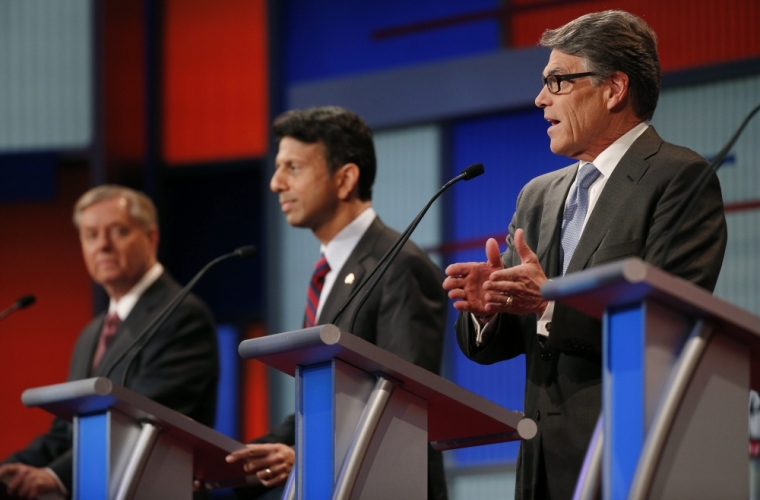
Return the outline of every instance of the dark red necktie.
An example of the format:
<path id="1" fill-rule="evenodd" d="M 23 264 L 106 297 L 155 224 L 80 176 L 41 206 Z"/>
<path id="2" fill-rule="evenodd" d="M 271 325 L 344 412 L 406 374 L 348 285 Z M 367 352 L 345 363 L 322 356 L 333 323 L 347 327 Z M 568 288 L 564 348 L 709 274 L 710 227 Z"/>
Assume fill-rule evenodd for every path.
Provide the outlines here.
<path id="1" fill-rule="evenodd" d="M 325 278 L 331 268 L 323 254 L 316 264 L 313 273 L 307 292 L 307 301 L 304 322 L 304 328 L 308 328 L 315 325 L 320 296 L 324 285 Z"/>
<path id="2" fill-rule="evenodd" d="M 120 325 L 121 321 L 119 317 L 116 313 L 109 313 L 106 317 L 103 324 L 97 348 L 93 359 L 92 368 L 93 373 L 97 369 L 104 355 L 109 344 L 116 332 L 119 325 Z"/>

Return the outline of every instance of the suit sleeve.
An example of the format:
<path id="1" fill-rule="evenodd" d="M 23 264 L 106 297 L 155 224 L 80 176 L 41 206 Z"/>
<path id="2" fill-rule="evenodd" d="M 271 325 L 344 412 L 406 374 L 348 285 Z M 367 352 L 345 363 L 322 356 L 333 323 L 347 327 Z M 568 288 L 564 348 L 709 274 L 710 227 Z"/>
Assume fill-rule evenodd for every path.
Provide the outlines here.
<path id="1" fill-rule="evenodd" d="M 692 282 L 710 291 L 714 290 L 721 267 L 727 242 L 727 230 L 719 181 L 715 173 L 711 174 L 707 186 L 699 197 L 699 201 L 687 214 L 683 224 L 675 235 L 671 234 L 672 215 L 693 186 L 695 181 L 708 166 L 705 160 L 699 159 L 687 163 L 681 168 L 666 187 L 662 196 L 656 206 L 642 258 L 647 261 L 675 275 Z M 663 263 L 666 241 L 672 237 L 671 249 Z"/>
<path id="2" fill-rule="evenodd" d="M 523 320 L 527 319 L 529 323 L 531 318 L 524 318 L 511 314 L 499 314 L 492 320 L 496 323 L 490 328 L 491 334 L 484 338 L 482 346 L 477 346 L 475 342 L 476 332 L 469 313 L 460 313 L 456 322 L 455 327 L 458 345 L 465 356 L 481 364 L 490 364 L 500 361 L 513 358 L 525 352 L 523 340 L 524 325 Z M 519 264 L 519 257 L 513 249 L 514 245 L 513 236 L 517 228 L 525 226 L 519 224 L 518 219 L 520 200 L 526 188 L 522 189 L 517 198 L 517 208 L 510 223 L 507 239 L 507 249 L 501 256 L 505 269 Z M 535 334 L 535 320 L 531 331 Z"/>
<path id="3" fill-rule="evenodd" d="M 216 408 L 216 393 L 218 378 L 218 349 L 213 322 L 206 308 L 191 296 L 170 318 L 157 335 L 147 344 L 130 370 L 126 387 L 209 426 L 213 426 Z M 120 382 L 126 362 L 122 362 L 111 378 Z"/>

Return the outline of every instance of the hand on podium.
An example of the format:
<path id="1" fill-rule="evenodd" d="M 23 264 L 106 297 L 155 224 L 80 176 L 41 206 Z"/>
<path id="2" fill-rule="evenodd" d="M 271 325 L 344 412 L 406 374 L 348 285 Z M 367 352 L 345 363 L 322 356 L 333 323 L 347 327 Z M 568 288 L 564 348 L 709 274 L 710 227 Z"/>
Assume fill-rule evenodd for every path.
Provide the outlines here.
<path id="1" fill-rule="evenodd" d="M 256 475 L 264 486 L 271 487 L 279 485 L 286 482 L 295 460 L 295 453 L 293 447 L 278 443 L 265 444 L 247 444 L 245 449 L 238 450 L 227 456 L 225 460 L 229 463 L 245 460 L 244 467 L 245 471 Z"/>
<path id="2" fill-rule="evenodd" d="M 4 484 L 3 490 L 5 490 L 0 498 L 24 498 L 29 499 L 46 498 L 63 498 L 61 490 L 58 482 L 48 469 L 35 467 L 19 463 L 0 464 L 0 478 Z"/>

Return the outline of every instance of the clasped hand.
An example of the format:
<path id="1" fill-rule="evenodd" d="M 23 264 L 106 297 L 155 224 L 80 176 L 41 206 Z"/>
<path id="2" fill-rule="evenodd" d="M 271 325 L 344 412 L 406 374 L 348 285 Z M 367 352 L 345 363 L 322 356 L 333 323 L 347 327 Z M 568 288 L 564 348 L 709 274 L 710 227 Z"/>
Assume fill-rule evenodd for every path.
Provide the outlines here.
<path id="1" fill-rule="evenodd" d="M 523 229 L 517 229 L 514 236 L 514 248 L 520 257 L 522 264 L 509 268 L 504 267 L 496 240 L 490 237 L 485 246 L 486 262 L 457 263 L 448 266 L 445 271 L 447 277 L 443 283 L 443 288 L 448 290 L 448 295 L 454 302 L 455 309 L 462 312 L 469 312 L 479 316 L 488 316 L 499 313 L 525 314 L 530 313 L 543 314 L 547 304 L 540 293 L 540 287 L 547 279 L 535 253 L 530 249 L 525 240 Z"/>

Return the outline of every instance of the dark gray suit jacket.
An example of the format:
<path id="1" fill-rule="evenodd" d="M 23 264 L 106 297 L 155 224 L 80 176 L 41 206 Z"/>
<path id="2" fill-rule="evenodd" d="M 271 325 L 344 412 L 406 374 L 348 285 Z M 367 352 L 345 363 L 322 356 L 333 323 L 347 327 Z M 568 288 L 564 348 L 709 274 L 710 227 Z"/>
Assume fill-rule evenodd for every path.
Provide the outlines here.
<path id="1" fill-rule="evenodd" d="M 213 426 L 215 417 L 218 373 L 218 350 L 214 324 L 208 309 L 195 296 L 189 295 L 140 353 L 131 367 L 125 386 L 206 425 Z M 98 368 L 92 373 L 91 366 L 105 315 L 101 314 L 85 327 L 77 340 L 71 360 L 68 381 L 84 379 L 89 377 L 104 376 L 118 356 L 182 288 L 166 272 L 144 292 L 128 316 L 120 325 Z M 68 422 L 56 417 L 49 432 L 38 437 L 26 448 L 10 456 L 6 462 L 21 462 L 33 466 L 51 468 L 71 492 L 72 480 L 72 425 Z M 120 383 L 129 355 L 116 365 L 109 378 Z"/>
<path id="2" fill-rule="evenodd" d="M 474 345 L 474 331 L 469 315 L 460 315 L 457 324 L 457 339 L 464 354 L 483 365 L 526 354 L 525 415 L 537 420 L 539 432 L 534 439 L 522 443 L 518 460 L 516 495 L 518 499 L 550 498 L 554 500 L 571 497 L 601 405 L 601 323 L 557 302 L 552 318 L 550 334 L 544 346 L 539 344 L 536 333 L 536 316 L 502 314 L 497 317 L 494 331 L 480 348 Z M 675 238 L 667 261 L 662 263 L 663 244 L 670 231 L 660 232 L 677 204 L 708 164 L 704 159 L 690 150 L 667 143 L 650 127 L 633 144 L 615 168 L 590 216 L 568 268 L 568 274 L 626 257 L 639 256 L 671 273 L 712 291 L 718 278 L 727 241 L 727 233 L 719 182 L 715 175 Z M 520 265 L 520 257 L 513 249 L 512 236 L 518 228 L 524 229 L 527 243 L 536 253 L 547 277 L 560 275 L 560 232 L 565 200 L 577 173 L 577 163 L 531 180 L 521 191 L 509 230 L 508 249 L 502 256 L 506 268 Z"/>
<path id="3" fill-rule="evenodd" d="M 446 318 L 446 295 L 441 285 L 443 276 L 439 268 L 412 242 L 408 241 L 360 311 L 352 333 L 434 373 L 440 373 Z M 377 217 L 361 239 L 339 273 L 319 315 L 318 324 L 329 323 L 356 286 L 373 270 L 377 263 L 398 238 L 399 234 L 386 226 Z M 428 479 L 429 498 L 446 499 L 447 495 L 442 456 L 430 448 Z M 293 446 L 295 442 L 295 417 L 291 415 L 281 424 L 255 442 L 283 443 Z M 362 291 L 343 313 L 336 324 L 344 330 L 349 330 L 350 321 L 361 296 Z M 355 274 L 353 284 L 346 284 L 345 279 L 351 273 Z M 239 496 L 246 496 L 241 489 Z"/>

